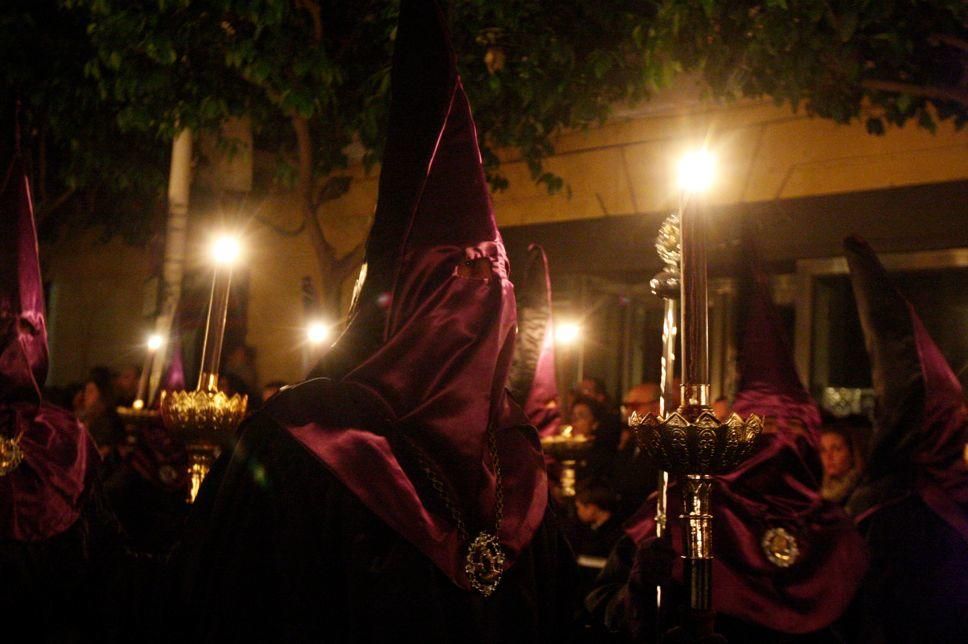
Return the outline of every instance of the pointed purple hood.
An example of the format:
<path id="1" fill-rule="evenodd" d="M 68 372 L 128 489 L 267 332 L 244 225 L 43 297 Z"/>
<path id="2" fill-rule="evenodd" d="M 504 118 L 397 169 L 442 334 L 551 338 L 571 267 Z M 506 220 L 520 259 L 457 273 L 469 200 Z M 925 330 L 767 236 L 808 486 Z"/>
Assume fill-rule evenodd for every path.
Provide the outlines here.
<path id="1" fill-rule="evenodd" d="M 782 429 L 789 429 L 791 421 L 802 425 L 810 442 L 819 446 L 818 432 L 821 422 L 820 409 L 800 381 L 779 315 L 770 295 L 769 277 L 760 267 L 755 249 L 748 247 L 745 252 L 748 259 L 747 274 L 744 286 L 745 296 L 742 300 L 742 313 L 745 320 L 738 359 L 740 378 L 733 409 L 742 415 L 755 413 L 765 418 L 773 417 Z"/>
<path id="2" fill-rule="evenodd" d="M 23 459 L 12 471 L 0 476 L 0 538 L 21 541 L 40 541 L 58 534 L 70 527 L 78 518 L 95 468 L 97 453 L 86 431 L 71 414 L 42 402 L 42 387 L 46 378 L 48 359 L 42 283 L 29 183 L 18 156 L 7 170 L 0 194 L 0 343 L 0 436 L 6 441 L 13 440 Z"/>
<path id="3" fill-rule="evenodd" d="M 22 161 L 18 155 L 4 176 L 0 198 L 0 298 L 0 400 L 9 402 L 27 400 L 39 402 L 42 388 L 47 377 L 48 359 L 43 286 L 41 277 L 29 182 L 23 168 Z"/>
<path id="4" fill-rule="evenodd" d="M 317 381 L 279 393 L 268 411 L 331 470 L 369 508 L 428 557 L 459 586 L 470 588 L 464 569 L 465 544 L 445 506 L 462 506 L 464 523 L 493 531 L 498 494 L 503 496 L 503 520 L 498 536 L 511 564 L 528 544 L 544 515 L 548 489 L 539 442 L 523 413 L 505 394 L 514 345 L 516 312 L 507 256 L 492 212 L 474 123 L 440 11 L 432 0 L 402 1 L 393 58 L 391 110 L 375 219 L 367 244 L 364 275 L 347 329 L 319 371 L 333 380 Z M 336 400 L 371 410 L 367 417 L 338 419 L 326 408 L 310 421 L 295 402 L 312 389 L 315 400 Z M 497 467 L 488 450 L 488 428 L 494 428 L 504 484 L 497 486 Z M 442 484 L 428 486 L 430 469 Z"/>
<path id="5" fill-rule="evenodd" d="M 820 493 L 821 467 L 818 451 L 820 418 L 819 409 L 799 381 L 769 289 L 768 276 L 759 268 L 753 248 L 746 249 L 749 265 L 740 303 L 744 317 L 739 356 L 741 378 L 733 409 L 742 416 L 752 413 L 775 418 L 776 431 L 759 436 L 756 454 L 728 475 L 714 476 L 713 495 L 713 607 L 719 612 L 783 633 L 808 633 L 832 624 L 849 606 L 866 572 L 868 560 L 863 540 L 844 511 L 836 504 L 823 500 Z M 795 540 L 798 552 L 791 565 L 782 568 L 772 560 L 763 541 L 780 529 Z M 649 502 L 630 523 L 629 533 L 637 542 L 655 537 L 654 501 Z M 680 521 L 670 521 L 673 547 L 681 551 L 682 526 Z M 682 503 L 678 484 L 670 488 L 669 507 L 675 509 Z M 679 580 L 683 571 L 679 568 L 674 572 Z"/>
<path id="6" fill-rule="evenodd" d="M 511 394 L 521 403 L 528 418 L 542 437 L 556 433 L 561 420 L 557 387 L 552 307 L 552 294 L 547 257 L 541 245 L 533 244 L 529 246 L 529 259 L 522 278 L 516 287 L 517 303 L 518 329 L 509 383 Z"/>
<path id="7" fill-rule="evenodd" d="M 968 415 L 961 385 L 909 302 L 898 292 L 871 247 L 857 236 L 844 240 L 845 253 L 850 268 L 851 280 L 872 369 L 872 378 L 877 404 L 874 432 L 864 477 L 847 505 L 860 521 L 869 513 L 915 489 L 927 505 L 968 541 L 968 466 L 963 455 L 968 439 Z"/>

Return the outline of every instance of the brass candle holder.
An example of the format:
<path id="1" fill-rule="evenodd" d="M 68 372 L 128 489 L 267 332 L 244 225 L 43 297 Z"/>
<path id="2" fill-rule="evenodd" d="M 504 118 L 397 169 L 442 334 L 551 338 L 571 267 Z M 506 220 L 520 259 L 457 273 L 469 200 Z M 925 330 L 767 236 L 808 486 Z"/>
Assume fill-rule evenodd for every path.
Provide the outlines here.
<path id="1" fill-rule="evenodd" d="M 130 407 L 118 406 L 115 410 L 125 425 L 132 425 L 141 426 L 154 423 L 160 419 L 160 412 L 156 409 L 149 409 L 142 406 L 134 406 Z M 135 403 L 140 402 L 136 399 Z"/>
<path id="2" fill-rule="evenodd" d="M 212 250 L 215 266 L 198 384 L 195 391 L 164 391 L 161 396 L 160 411 L 165 426 L 185 443 L 188 454 L 188 472 L 191 480 L 190 501 L 194 501 L 204 479 L 221 450 L 230 444 L 236 429 L 244 417 L 247 406 L 247 396 L 234 395 L 230 397 L 218 390 L 220 360 L 227 316 L 233 264 L 237 259 L 240 251 L 237 238 L 222 237 L 215 240 Z"/>
<path id="3" fill-rule="evenodd" d="M 194 501 L 202 482 L 222 449 L 230 443 L 236 429 L 244 417 L 247 406 L 247 396 L 234 395 L 229 397 L 223 392 L 199 389 L 194 391 L 163 391 L 161 395 L 160 413 L 166 428 L 185 443 L 188 454 L 188 471 L 190 478 L 190 501 Z"/>
<path id="4" fill-rule="evenodd" d="M 667 268 L 652 281 L 653 290 L 667 301 L 666 314 L 673 310 L 676 266 L 678 262 L 682 371 L 681 404 L 674 412 L 663 408 L 661 416 L 631 414 L 629 423 L 636 441 L 652 457 L 659 468 L 679 478 L 683 496 L 683 544 L 688 602 L 684 616 L 686 641 L 698 641 L 715 636 L 712 606 L 712 511 L 710 503 L 712 475 L 729 472 L 749 456 L 762 429 L 762 419 L 754 414 L 745 419 L 734 413 L 724 421 L 719 421 L 711 410 L 708 347 L 708 307 L 705 205 L 699 194 L 711 185 L 713 160 L 705 151 L 687 156 L 680 166 L 681 195 L 677 241 L 674 221 L 667 221 L 660 233 L 657 248 Z M 670 352 L 674 340 L 664 333 L 664 352 Z M 665 520 L 665 507 L 658 507 L 657 523 Z"/>
<path id="5" fill-rule="evenodd" d="M 543 450 L 561 464 L 562 468 L 560 483 L 563 496 L 569 498 L 576 496 L 576 471 L 578 462 L 594 444 L 594 437 L 584 435 L 574 434 L 572 425 L 564 425 L 558 434 L 542 437 L 541 442 Z"/>

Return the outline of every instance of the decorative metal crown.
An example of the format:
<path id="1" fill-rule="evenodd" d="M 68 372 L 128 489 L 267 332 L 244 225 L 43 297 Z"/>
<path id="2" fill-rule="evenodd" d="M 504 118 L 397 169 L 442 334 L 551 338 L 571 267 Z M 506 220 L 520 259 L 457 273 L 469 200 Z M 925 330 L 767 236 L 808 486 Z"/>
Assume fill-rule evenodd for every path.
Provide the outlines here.
<path id="1" fill-rule="evenodd" d="M 163 422 L 170 431 L 181 434 L 186 442 L 203 442 L 218 445 L 229 439 L 244 417 L 247 405 L 247 396 L 234 395 L 230 398 L 222 392 L 196 391 L 162 391 L 160 409 Z"/>
<path id="2" fill-rule="evenodd" d="M 731 471 L 749 456 L 756 440 L 762 430 L 763 420 L 754 413 L 744 420 L 736 413 L 731 414 L 724 422 L 719 421 L 711 411 L 705 408 L 692 423 L 679 411 L 673 412 L 664 419 L 650 413 L 640 416 L 633 412 L 628 421 L 634 437 L 640 447 L 652 456 L 660 468 L 675 474 L 717 474 Z"/>

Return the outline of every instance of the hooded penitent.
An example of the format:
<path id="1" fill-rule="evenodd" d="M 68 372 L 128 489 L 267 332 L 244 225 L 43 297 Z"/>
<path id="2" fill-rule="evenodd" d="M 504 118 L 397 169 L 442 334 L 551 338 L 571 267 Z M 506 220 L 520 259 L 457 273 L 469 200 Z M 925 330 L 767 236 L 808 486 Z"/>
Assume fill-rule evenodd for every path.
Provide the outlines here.
<path id="1" fill-rule="evenodd" d="M 825 628 L 842 614 L 855 594 L 868 565 L 863 541 L 842 509 L 820 497 L 821 467 L 818 454 L 820 413 L 800 382 L 784 339 L 781 322 L 770 297 L 766 276 L 754 269 L 746 296 L 739 301 L 746 318 L 740 348 L 740 386 L 733 409 L 743 416 L 753 412 L 766 417 L 766 428 L 776 426 L 776 432 L 763 431 L 755 455 L 730 474 L 713 478 L 713 606 L 716 611 L 772 630 L 790 633 L 805 633 Z M 640 521 L 633 523 L 627 533 L 638 542 L 655 537 L 654 505 L 647 504 Z M 680 521 L 671 520 L 671 545 L 680 551 L 682 534 Z M 683 503 L 675 485 L 670 491 L 669 508 L 673 510 Z M 676 576 L 681 580 L 682 570 L 677 567 Z"/>
<path id="2" fill-rule="evenodd" d="M 547 259 L 544 249 L 535 243 L 529 246 L 529 256 L 523 279 L 517 283 L 517 307 L 518 329 L 514 354 L 509 381 L 510 392 L 515 399 L 520 401 L 529 420 L 537 429 L 541 437 L 556 433 L 561 420 L 555 370 L 555 355 L 553 327 L 551 285 Z"/>
<path id="3" fill-rule="evenodd" d="M 22 541 L 39 541 L 58 534 L 72 525 L 79 516 L 96 452 L 85 431 L 69 413 L 42 402 L 41 388 L 47 376 L 48 361 L 43 292 L 29 183 L 18 156 L 4 173 L 0 203 L 0 436 L 4 465 L 0 479 L 0 537 Z"/>
<path id="4" fill-rule="evenodd" d="M 493 215 L 471 113 L 439 11 L 434 2 L 402 2 L 393 61 L 391 111 L 374 224 L 367 243 L 364 273 L 348 327 L 321 371 L 333 380 L 319 387 L 316 410 L 288 407 L 289 396 L 279 395 L 267 410 L 332 471 L 369 509 L 420 550 L 461 587 L 471 587 L 464 570 L 468 541 L 484 530 L 494 532 L 500 505 L 503 509 L 498 536 L 508 566 L 529 543 L 545 512 L 547 485 L 539 443 L 521 410 L 505 395 L 515 336 L 515 303 L 505 250 Z M 497 463 L 490 454 L 488 432 L 495 432 Z M 454 514 L 461 518 L 467 535 L 461 535 Z"/>
<path id="5" fill-rule="evenodd" d="M 845 239 L 844 245 L 859 315 L 872 368 L 872 377 L 877 403 L 876 422 L 866 469 L 860 484 L 848 502 L 848 510 L 860 521 L 883 506 L 902 499 L 914 489 L 929 508 L 968 542 L 968 466 L 963 456 L 968 439 L 968 415 L 961 385 L 909 302 L 895 289 L 872 249 L 860 238 Z"/>

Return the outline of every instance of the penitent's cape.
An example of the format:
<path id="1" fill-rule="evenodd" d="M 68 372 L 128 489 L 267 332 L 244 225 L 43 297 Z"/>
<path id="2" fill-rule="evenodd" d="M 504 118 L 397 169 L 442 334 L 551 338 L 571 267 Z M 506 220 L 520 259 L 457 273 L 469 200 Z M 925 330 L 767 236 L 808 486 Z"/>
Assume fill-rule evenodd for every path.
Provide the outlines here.
<path id="1" fill-rule="evenodd" d="M 910 303 L 896 289 L 871 247 L 857 236 L 844 240 L 851 280 L 871 365 L 876 401 L 875 425 L 865 471 L 847 506 L 871 550 L 871 568 L 859 600 L 861 619 L 857 641 L 916 641 L 961 642 L 968 627 L 968 479 L 968 466 L 963 455 L 968 438 L 968 419 L 962 387 Z"/>
<path id="2" fill-rule="evenodd" d="M 968 465 L 963 454 L 968 441 L 968 414 L 961 385 L 909 302 L 895 289 L 870 246 L 853 236 L 844 242 L 854 293 L 872 367 L 872 376 L 877 404 L 877 416 L 868 463 L 862 481 L 848 503 L 848 509 L 861 519 L 915 491 L 929 507 L 968 543 Z"/>
<path id="3" fill-rule="evenodd" d="M 43 541 L 63 532 L 75 523 L 80 515 L 90 481 L 98 461 L 96 451 L 87 433 L 70 413 L 42 401 L 42 387 L 47 375 L 48 353 L 43 290 L 29 182 L 18 155 L 3 174 L 0 201 L 0 437 L 23 457 L 11 471 L 0 475 L 0 538 L 28 542 Z"/>
<path id="4" fill-rule="evenodd" d="M 347 328 L 317 371 L 326 375 L 283 390 L 244 426 L 231 460 L 220 462 L 203 486 L 180 560 L 183 599 L 192 635 L 330 641 L 543 641 L 561 637 L 571 620 L 569 576 L 574 565 L 547 505 L 547 481 L 537 433 L 505 391 L 515 338 L 515 302 L 505 250 L 492 213 L 473 119 L 438 7 L 430 0 L 405 0 L 401 5 L 393 57 L 391 109 L 374 224 L 367 242 L 365 263 Z M 473 591 L 464 570 L 469 539 L 494 529 L 501 513 L 498 541 L 507 557 L 501 582 L 490 598 Z M 497 459 L 492 459 L 488 433 L 494 431 Z"/>
<path id="5" fill-rule="evenodd" d="M 740 384 L 733 409 L 744 417 L 752 412 L 767 418 L 766 425 L 777 429 L 760 437 L 757 453 L 732 473 L 715 477 L 712 497 L 713 521 L 713 606 L 717 612 L 772 631 L 795 634 L 822 630 L 844 613 L 858 589 L 868 564 L 863 541 L 842 509 L 820 497 L 821 468 L 818 454 L 820 415 L 818 408 L 798 379 L 778 314 L 770 297 L 767 277 L 755 267 L 741 304 L 746 317 L 740 349 Z M 655 537 L 654 501 L 627 531 L 638 543 Z M 671 545 L 682 554 L 682 522 L 670 518 Z M 669 508 L 672 516 L 682 503 L 677 486 L 670 489 Z M 681 579 L 681 568 L 675 574 Z"/>

